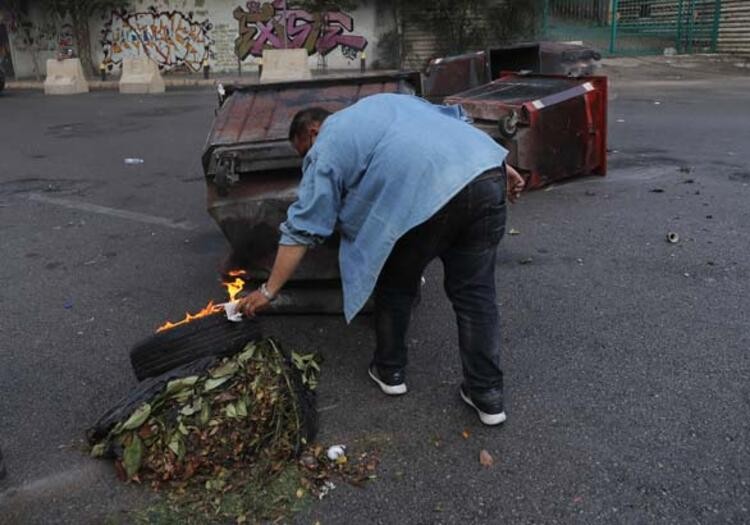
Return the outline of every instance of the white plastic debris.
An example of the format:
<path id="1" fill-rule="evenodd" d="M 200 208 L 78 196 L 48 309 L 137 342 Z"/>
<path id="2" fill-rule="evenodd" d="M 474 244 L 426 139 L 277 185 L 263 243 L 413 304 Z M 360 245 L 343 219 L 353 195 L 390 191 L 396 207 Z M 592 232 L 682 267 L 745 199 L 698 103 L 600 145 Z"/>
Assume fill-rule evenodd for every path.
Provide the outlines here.
<path id="1" fill-rule="evenodd" d="M 242 313 L 239 309 L 239 301 L 231 301 L 223 304 L 223 305 L 227 319 L 232 322 L 242 322 Z"/>
<path id="2" fill-rule="evenodd" d="M 679 235 L 677 233 L 673 232 L 668 232 L 666 238 L 667 242 L 674 244 L 678 243 L 680 239 Z"/>
<path id="3" fill-rule="evenodd" d="M 123 162 L 127 165 L 137 165 L 144 164 L 144 159 L 140 158 L 125 158 Z"/>
<path id="4" fill-rule="evenodd" d="M 327 451 L 327 456 L 329 460 L 334 461 L 341 457 L 345 455 L 346 447 L 345 445 L 334 445 L 329 447 Z"/>
<path id="5" fill-rule="evenodd" d="M 319 500 L 321 500 L 329 494 L 331 490 L 335 489 L 336 487 L 334 483 L 328 480 L 326 480 L 320 490 L 320 492 L 318 496 Z"/>

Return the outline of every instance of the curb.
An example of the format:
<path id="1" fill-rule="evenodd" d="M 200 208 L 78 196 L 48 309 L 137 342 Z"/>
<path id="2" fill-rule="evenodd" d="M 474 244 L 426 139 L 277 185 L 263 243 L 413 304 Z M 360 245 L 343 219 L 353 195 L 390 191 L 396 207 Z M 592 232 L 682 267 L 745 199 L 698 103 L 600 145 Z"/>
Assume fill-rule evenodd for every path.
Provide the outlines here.
<path id="1" fill-rule="evenodd" d="M 220 82 L 227 82 L 227 80 L 217 78 L 211 79 L 165 79 L 165 87 L 170 88 L 197 87 L 214 87 Z M 5 87 L 8 90 L 35 90 L 44 91 L 44 81 L 7 81 Z M 119 80 L 110 80 L 106 81 L 96 80 L 89 80 L 88 83 L 90 91 L 104 91 L 108 90 L 117 91 L 119 88 Z"/>

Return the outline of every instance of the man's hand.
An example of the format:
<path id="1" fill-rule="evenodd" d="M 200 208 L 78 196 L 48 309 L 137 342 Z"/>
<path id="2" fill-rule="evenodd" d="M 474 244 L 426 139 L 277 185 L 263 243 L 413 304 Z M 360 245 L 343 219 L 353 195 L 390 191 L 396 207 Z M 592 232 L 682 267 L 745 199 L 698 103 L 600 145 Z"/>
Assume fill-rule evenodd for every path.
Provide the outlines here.
<path id="1" fill-rule="evenodd" d="M 242 312 L 245 317 L 254 317 L 258 311 L 262 310 L 268 306 L 270 302 L 260 291 L 256 290 L 238 301 L 238 310 Z"/>
<path id="2" fill-rule="evenodd" d="M 508 199 L 512 204 L 517 201 L 525 185 L 525 181 L 521 175 L 512 167 L 508 164 L 506 164 L 506 173 L 507 177 L 506 184 L 506 191 Z"/>
<path id="3" fill-rule="evenodd" d="M 273 300 L 285 284 L 293 274 L 307 251 L 308 247 L 303 245 L 280 245 L 278 249 L 275 261 L 268 280 L 265 285 L 268 292 Z M 252 317 L 269 305 L 270 301 L 260 290 L 256 290 L 245 297 L 239 300 L 238 308 L 246 317 Z"/>

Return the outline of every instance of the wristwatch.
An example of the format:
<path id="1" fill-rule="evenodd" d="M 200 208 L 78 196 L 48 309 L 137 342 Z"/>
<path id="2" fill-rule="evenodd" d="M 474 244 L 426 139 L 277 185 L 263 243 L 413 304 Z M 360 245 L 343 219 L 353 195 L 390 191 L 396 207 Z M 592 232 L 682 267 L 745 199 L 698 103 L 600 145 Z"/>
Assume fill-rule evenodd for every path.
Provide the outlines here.
<path id="1" fill-rule="evenodd" d="M 259 291 L 269 302 L 273 302 L 275 300 L 276 296 L 273 295 L 267 288 L 267 283 L 263 282 L 260 287 Z"/>

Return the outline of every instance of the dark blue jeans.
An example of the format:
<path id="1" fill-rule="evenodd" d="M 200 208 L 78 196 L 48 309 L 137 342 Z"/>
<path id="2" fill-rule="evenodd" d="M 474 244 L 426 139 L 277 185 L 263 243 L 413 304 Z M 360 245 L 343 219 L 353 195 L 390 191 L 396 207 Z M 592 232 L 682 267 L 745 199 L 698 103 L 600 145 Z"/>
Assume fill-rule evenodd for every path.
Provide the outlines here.
<path id="1" fill-rule="evenodd" d="M 501 341 L 495 282 L 496 248 L 504 233 L 506 212 L 505 195 L 506 179 L 504 169 L 496 169 L 484 173 L 471 182 L 429 220 L 406 233 L 395 245 L 379 277 L 375 291 L 375 318 L 377 343 L 373 363 L 385 371 L 400 369 L 407 365 L 406 336 L 413 306 L 418 295 L 421 277 L 428 263 L 438 257 L 442 260 L 445 275 L 444 288 L 453 306 L 457 320 L 460 352 L 466 387 L 475 394 L 502 394 L 503 376 L 500 363 Z"/>

